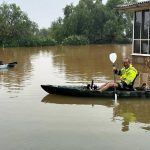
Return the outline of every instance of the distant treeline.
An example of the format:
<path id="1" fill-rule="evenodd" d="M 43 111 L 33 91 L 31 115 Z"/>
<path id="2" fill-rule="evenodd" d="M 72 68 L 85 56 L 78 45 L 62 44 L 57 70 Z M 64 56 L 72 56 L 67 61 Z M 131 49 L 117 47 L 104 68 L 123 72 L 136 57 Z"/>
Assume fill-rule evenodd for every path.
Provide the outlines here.
<path id="1" fill-rule="evenodd" d="M 75 7 L 73 4 L 67 5 L 63 10 L 64 14 L 64 18 L 59 17 L 56 21 L 52 22 L 51 26 L 48 28 L 39 29 L 38 25 L 34 22 L 29 19 L 27 14 L 22 11 L 18 5 L 14 4 L 2 3 L 0 6 L 0 47 L 10 47 L 33 46 L 51 46 L 60 44 L 67 45 L 79 45 L 90 44 L 113 43 L 129 43 L 132 36 L 132 14 L 118 11 L 115 8 L 117 5 L 131 2 L 136 2 L 136 0 L 108 0 L 105 5 L 102 4 L 102 0 L 79 0 L 79 2 Z"/>

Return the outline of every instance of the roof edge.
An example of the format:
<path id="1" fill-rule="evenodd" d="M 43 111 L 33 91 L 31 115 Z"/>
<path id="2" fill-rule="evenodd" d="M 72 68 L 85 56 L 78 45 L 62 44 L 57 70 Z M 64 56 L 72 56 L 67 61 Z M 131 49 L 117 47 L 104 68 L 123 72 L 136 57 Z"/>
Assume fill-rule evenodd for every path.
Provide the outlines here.
<path id="1" fill-rule="evenodd" d="M 130 3 L 126 4 L 118 5 L 117 6 L 115 9 L 122 11 L 134 11 L 143 10 L 150 9 L 150 0 L 141 2 L 134 3 Z"/>

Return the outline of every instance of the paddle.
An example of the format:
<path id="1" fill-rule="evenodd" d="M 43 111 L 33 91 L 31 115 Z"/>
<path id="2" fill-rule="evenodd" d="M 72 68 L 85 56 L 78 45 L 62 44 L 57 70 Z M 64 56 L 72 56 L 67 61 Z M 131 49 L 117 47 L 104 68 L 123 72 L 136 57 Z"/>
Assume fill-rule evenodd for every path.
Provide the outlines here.
<path id="1" fill-rule="evenodd" d="M 109 58 L 113 65 L 114 66 L 116 65 L 114 64 L 117 58 L 117 54 L 115 53 L 111 53 L 110 55 L 109 53 Z M 116 88 L 114 88 L 115 94 L 115 103 L 117 101 L 117 97 Z M 114 83 L 116 81 L 115 76 L 115 72 L 114 75 Z"/>
<path id="2" fill-rule="evenodd" d="M 91 89 L 93 89 L 94 80 L 92 80 L 91 83 Z"/>

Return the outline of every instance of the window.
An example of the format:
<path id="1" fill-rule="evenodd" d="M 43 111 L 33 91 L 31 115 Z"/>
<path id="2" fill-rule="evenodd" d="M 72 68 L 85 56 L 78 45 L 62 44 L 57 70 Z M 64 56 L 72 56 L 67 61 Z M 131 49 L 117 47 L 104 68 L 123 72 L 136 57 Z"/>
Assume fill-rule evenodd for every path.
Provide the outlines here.
<path id="1" fill-rule="evenodd" d="M 133 51 L 134 53 L 145 54 L 150 54 L 150 10 L 143 10 L 145 11 L 141 11 L 135 12 L 134 23 L 134 29 L 133 46 Z"/>
<path id="2" fill-rule="evenodd" d="M 150 52 L 150 46 L 149 47 L 149 54 Z M 150 45 L 150 40 L 149 39 L 149 43 Z"/>
<path id="3" fill-rule="evenodd" d="M 149 40 L 150 38 L 150 10 L 149 12 Z"/>
<path id="4" fill-rule="evenodd" d="M 148 35 L 149 21 L 149 11 L 146 11 L 142 13 L 142 32 L 141 33 L 142 37 L 140 38 L 144 39 L 148 39 Z"/>
<path id="5" fill-rule="evenodd" d="M 149 40 L 142 40 L 141 43 L 141 53 L 144 54 L 149 54 L 148 41 Z"/>
<path id="6" fill-rule="evenodd" d="M 136 12 L 135 15 L 135 22 L 134 26 L 135 24 L 134 29 L 134 38 L 136 39 L 140 39 L 141 26 L 142 22 L 142 13 L 140 12 Z"/>
<path id="7" fill-rule="evenodd" d="M 134 53 L 140 53 L 140 40 L 134 40 Z"/>

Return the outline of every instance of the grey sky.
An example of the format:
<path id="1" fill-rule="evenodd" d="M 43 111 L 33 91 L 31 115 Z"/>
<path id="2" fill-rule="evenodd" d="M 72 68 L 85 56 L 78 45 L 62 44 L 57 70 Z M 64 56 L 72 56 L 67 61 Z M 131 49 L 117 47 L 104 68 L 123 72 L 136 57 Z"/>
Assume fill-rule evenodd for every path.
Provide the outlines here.
<path id="1" fill-rule="evenodd" d="M 74 3 L 73 4 L 74 6 L 78 4 L 79 0 L 0 0 L 0 4 L 4 2 L 10 3 L 14 3 L 18 6 L 20 6 L 21 10 L 25 12 L 27 14 L 31 21 L 32 21 L 36 22 L 39 26 L 41 28 L 46 28 L 50 27 L 52 21 L 58 20 L 56 19 L 59 17 L 63 17 L 63 8 L 68 4 Z M 105 4 L 107 0 L 103 0 L 104 5 Z M 140 0 L 138 1 L 143 1 L 141 0 Z"/>

